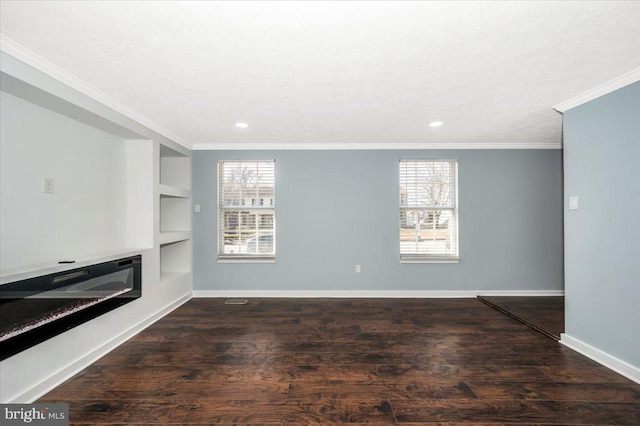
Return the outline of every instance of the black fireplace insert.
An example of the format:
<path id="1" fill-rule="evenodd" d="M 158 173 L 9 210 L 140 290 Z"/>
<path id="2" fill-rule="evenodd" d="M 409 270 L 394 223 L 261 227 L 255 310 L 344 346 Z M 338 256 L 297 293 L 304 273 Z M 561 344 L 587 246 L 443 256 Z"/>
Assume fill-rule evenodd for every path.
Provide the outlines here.
<path id="1" fill-rule="evenodd" d="M 0 361 L 129 302 L 141 297 L 141 256 L 139 255 L 60 272 L 8 283 L 0 285 Z"/>

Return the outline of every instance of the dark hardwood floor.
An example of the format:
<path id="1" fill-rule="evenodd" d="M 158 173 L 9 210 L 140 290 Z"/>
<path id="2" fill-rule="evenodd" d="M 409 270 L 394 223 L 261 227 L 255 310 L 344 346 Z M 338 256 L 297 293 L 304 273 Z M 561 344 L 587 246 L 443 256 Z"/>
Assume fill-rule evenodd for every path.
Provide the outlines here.
<path id="1" fill-rule="evenodd" d="M 533 297 L 478 296 L 482 301 L 499 310 L 506 314 L 514 317 L 520 321 L 545 334 L 559 341 L 561 333 L 564 333 L 565 328 L 564 307 L 564 297 L 560 296 L 531 296 Z"/>
<path id="2" fill-rule="evenodd" d="M 193 299 L 42 398 L 39 402 L 69 402 L 71 424 L 165 423 L 186 424 L 264 424 L 399 423 L 455 425 L 542 424 L 640 425 L 640 386 L 474 299 L 253 299 L 243 306 L 225 305 L 222 299 Z"/>

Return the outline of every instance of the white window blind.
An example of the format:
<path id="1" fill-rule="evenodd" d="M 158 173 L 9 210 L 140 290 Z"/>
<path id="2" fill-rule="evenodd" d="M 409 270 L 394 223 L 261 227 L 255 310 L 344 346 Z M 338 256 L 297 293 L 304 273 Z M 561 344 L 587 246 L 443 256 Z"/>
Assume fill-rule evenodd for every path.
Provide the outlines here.
<path id="1" fill-rule="evenodd" d="M 457 162 L 452 160 L 400 160 L 400 186 L 399 190 L 400 202 L 400 260 L 415 260 L 436 261 L 457 260 L 459 255 L 458 250 L 458 217 L 457 194 Z"/>
<path id="2" fill-rule="evenodd" d="M 257 161 L 218 161 L 218 258 L 274 258 L 276 245 L 275 224 L 275 160 Z"/>

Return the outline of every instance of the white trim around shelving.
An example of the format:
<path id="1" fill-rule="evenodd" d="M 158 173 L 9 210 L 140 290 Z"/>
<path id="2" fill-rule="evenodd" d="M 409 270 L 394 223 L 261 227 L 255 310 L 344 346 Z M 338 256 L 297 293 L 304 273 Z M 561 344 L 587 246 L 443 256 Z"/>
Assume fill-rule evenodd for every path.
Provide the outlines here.
<path id="1" fill-rule="evenodd" d="M 513 291 L 455 290 L 385 290 L 377 291 L 355 290 L 235 290 L 193 290 L 193 298 L 223 298 L 227 297 L 258 298 L 474 298 L 479 295 L 494 296 L 561 296 L 565 292 L 556 290 L 531 290 Z"/>
<path id="2" fill-rule="evenodd" d="M 640 384 L 640 368 L 632 365 L 618 358 L 588 344 L 563 332 L 561 335 L 560 343 L 567 347 L 580 353 L 606 367 L 613 371 L 618 373 L 639 384 Z"/>
<path id="3" fill-rule="evenodd" d="M 585 92 L 571 98 L 563 102 L 554 105 L 553 108 L 560 113 L 564 113 L 568 110 L 583 104 L 607 94 L 633 83 L 640 81 L 640 68 L 637 68 L 629 72 L 602 84 Z"/>
<path id="4" fill-rule="evenodd" d="M 46 378 L 36 385 L 6 403 L 19 402 L 33 402 L 43 395 L 55 388 L 76 374 L 125 342 L 141 331 L 191 299 L 192 295 L 187 293 L 147 317 L 107 342 L 96 348 L 89 353 L 73 361 L 65 367 Z"/>

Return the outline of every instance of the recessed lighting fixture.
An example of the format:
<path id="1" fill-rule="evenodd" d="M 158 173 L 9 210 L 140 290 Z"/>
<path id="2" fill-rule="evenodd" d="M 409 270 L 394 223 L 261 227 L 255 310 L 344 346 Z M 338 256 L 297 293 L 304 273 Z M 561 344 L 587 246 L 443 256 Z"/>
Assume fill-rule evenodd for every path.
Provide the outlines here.
<path id="1" fill-rule="evenodd" d="M 441 121 L 434 121 L 429 124 L 430 127 L 439 127 L 443 125 L 443 122 Z"/>
<path id="2" fill-rule="evenodd" d="M 235 126 L 239 128 L 247 128 L 248 126 L 248 124 L 243 122 L 239 122 L 235 123 Z"/>

